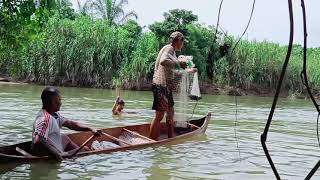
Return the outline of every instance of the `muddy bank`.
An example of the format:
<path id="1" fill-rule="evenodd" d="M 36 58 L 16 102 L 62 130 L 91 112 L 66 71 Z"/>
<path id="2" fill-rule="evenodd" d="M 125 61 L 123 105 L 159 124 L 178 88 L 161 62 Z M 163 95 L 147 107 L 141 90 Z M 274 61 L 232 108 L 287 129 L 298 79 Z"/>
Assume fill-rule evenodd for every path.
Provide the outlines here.
<path id="1" fill-rule="evenodd" d="M 14 80 L 13 78 L 4 76 L 0 76 L 0 84 L 19 84 L 24 85 L 28 83 L 26 83 Z"/>
<path id="2" fill-rule="evenodd" d="M 275 93 L 276 88 L 273 89 L 262 87 L 258 85 L 252 85 L 249 87 L 240 87 L 236 88 L 231 86 L 223 86 L 215 84 L 205 83 L 199 83 L 201 94 L 217 95 L 244 96 L 254 96 L 269 97 L 273 97 Z M 147 91 L 151 91 L 151 82 L 131 82 L 124 84 L 121 88 L 121 89 L 128 90 Z M 306 91 L 299 93 L 295 92 L 295 93 L 290 92 L 290 90 L 286 89 L 283 88 L 279 96 L 283 98 L 289 97 L 294 98 L 305 98 L 309 97 Z M 320 91 L 315 89 L 313 93 L 315 97 L 320 99 Z"/>
<path id="3" fill-rule="evenodd" d="M 7 82 L 12 82 L 13 80 L 11 78 L 7 77 L 1 77 L 0 75 L 0 82 L 4 82 L 2 83 Z"/>
<path id="4" fill-rule="evenodd" d="M 262 87 L 258 85 L 250 85 L 250 87 L 239 87 L 237 88 L 229 86 L 223 86 L 215 84 L 207 83 L 199 83 L 201 94 L 217 95 L 244 96 L 254 96 L 269 97 L 273 97 L 275 93 L 275 88 L 273 89 Z M 125 90 L 146 91 L 151 91 L 151 82 L 145 81 L 141 82 L 140 80 L 136 82 L 128 82 L 118 88 Z M 23 85 L 28 84 L 44 85 L 44 84 L 31 81 L 30 79 L 22 80 L 16 80 L 10 77 L 0 76 L 0 84 L 19 84 Z M 295 92 L 293 93 L 289 90 L 283 88 L 279 96 L 285 98 L 287 97 L 304 99 L 309 97 L 306 90 L 303 90 L 303 92 Z M 76 87 L 85 87 L 83 86 L 75 86 L 70 83 L 66 82 L 62 84 L 50 84 L 55 86 Z M 318 99 L 320 99 L 320 89 L 313 89 L 313 95 Z M 104 86 L 106 87 L 97 87 L 93 86 L 92 88 L 100 88 L 113 89 L 116 87 L 109 85 Z"/>

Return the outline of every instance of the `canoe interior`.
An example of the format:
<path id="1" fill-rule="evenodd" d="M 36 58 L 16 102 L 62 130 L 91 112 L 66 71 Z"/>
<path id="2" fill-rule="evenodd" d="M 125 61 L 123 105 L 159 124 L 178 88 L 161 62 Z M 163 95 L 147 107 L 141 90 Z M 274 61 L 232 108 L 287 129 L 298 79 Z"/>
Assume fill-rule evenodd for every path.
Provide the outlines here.
<path id="1" fill-rule="evenodd" d="M 176 137 L 171 139 L 188 134 L 193 134 L 190 132 L 203 129 L 205 130 L 207 128 L 208 122 L 205 124 L 207 118 L 210 118 L 210 115 L 197 120 L 192 120 L 180 123 L 176 123 L 175 127 Z M 31 154 L 30 149 L 31 145 L 31 141 L 26 142 L 8 146 L 0 147 L 0 161 L 5 159 L 7 157 L 19 159 L 22 158 L 26 158 L 16 151 L 16 146 L 23 150 Z M 124 128 L 128 129 L 128 130 L 136 132 L 144 136 L 148 137 L 149 133 L 150 124 L 144 124 L 140 125 L 135 125 L 122 127 L 118 127 L 102 129 L 102 131 L 108 134 L 117 138 L 123 133 L 125 132 Z M 78 133 L 68 134 L 68 135 L 72 141 L 79 145 L 79 146 L 88 139 L 89 139 L 92 134 L 91 132 L 76 132 Z M 157 142 L 168 140 L 167 133 L 167 129 L 165 123 L 161 123 L 160 136 Z M 111 139 L 106 136 L 102 135 L 103 136 L 93 138 L 86 146 L 91 147 L 92 142 L 96 140 L 101 141 L 107 141 L 112 142 L 121 146 L 117 141 Z M 189 123 L 195 125 L 195 126 L 189 125 L 185 123 Z M 200 129 L 198 129 L 196 126 L 200 127 Z M 87 154 L 89 153 L 84 153 Z"/>

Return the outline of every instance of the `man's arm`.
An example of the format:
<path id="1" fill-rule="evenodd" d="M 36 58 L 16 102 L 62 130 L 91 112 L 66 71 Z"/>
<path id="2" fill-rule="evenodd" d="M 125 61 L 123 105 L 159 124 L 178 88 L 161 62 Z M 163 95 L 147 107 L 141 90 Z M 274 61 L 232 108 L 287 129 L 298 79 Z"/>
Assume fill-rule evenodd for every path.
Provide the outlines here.
<path id="1" fill-rule="evenodd" d="M 101 133 L 101 131 L 96 129 L 83 124 L 76 121 L 71 120 L 64 117 L 59 114 L 58 113 L 59 119 L 59 124 L 60 128 L 63 126 L 68 128 L 72 130 L 79 131 L 93 131 L 91 132 L 97 135 L 100 135 Z"/>
<path id="2" fill-rule="evenodd" d="M 162 66 L 166 66 L 171 68 L 173 69 L 177 66 L 182 67 L 184 69 L 186 64 L 185 62 L 179 61 L 178 60 L 178 59 L 173 56 L 174 52 L 174 48 L 172 47 L 167 47 L 169 48 L 165 48 L 160 58 L 160 63 Z"/>
<path id="3" fill-rule="evenodd" d="M 65 120 L 65 123 L 64 121 L 63 126 L 68 128 L 72 130 L 79 131 L 89 131 L 96 132 L 96 130 L 95 129 L 85 125 L 81 123 L 75 122 L 77 121 L 69 120 Z"/>
<path id="4" fill-rule="evenodd" d="M 63 160 L 62 153 L 61 151 L 57 149 L 51 140 L 47 138 L 47 139 L 44 137 L 39 135 L 35 135 L 34 145 L 42 144 L 49 152 L 51 154 L 58 160 L 61 161 Z"/>
<path id="5" fill-rule="evenodd" d="M 117 105 L 120 98 L 119 95 L 114 103 L 113 108 L 112 106 L 112 111 L 113 115 L 118 115 L 118 112 L 116 110 Z"/>

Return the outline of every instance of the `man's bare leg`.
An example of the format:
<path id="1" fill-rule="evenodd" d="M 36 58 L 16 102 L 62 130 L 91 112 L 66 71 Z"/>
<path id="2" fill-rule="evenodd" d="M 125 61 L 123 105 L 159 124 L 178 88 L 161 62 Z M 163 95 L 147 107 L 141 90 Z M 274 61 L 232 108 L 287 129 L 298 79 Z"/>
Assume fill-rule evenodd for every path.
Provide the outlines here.
<path id="1" fill-rule="evenodd" d="M 65 151 L 69 151 L 77 148 L 80 147 L 72 141 L 67 135 L 63 134 L 61 134 L 62 141 L 63 145 Z"/>
<path id="2" fill-rule="evenodd" d="M 62 135 L 62 140 L 64 148 L 64 149 L 66 152 L 69 151 L 74 150 L 80 147 L 72 141 L 67 135 L 63 134 Z M 90 151 L 91 149 L 89 147 L 85 146 L 79 151 L 83 152 L 86 151 Z"/>
<path id="3" fill-rule="evenodd" d="M 156 113 L 155 117 L 152 122 L 150 126 L 150 129 L 149 138 L 156 140 L 157 140 L 160 134 L 160 123 L 163 118 L 165 112 L 157 111 L 156 112 Z"/>
<path id="4" fill-rule="evenodd" d="M 167 128 L 168 134 L 168 138 L 174 137 L 175 136 L 174 129 L 174 109 L 173 107 L 169 107 L 167 114 L 166 121 Z"/>

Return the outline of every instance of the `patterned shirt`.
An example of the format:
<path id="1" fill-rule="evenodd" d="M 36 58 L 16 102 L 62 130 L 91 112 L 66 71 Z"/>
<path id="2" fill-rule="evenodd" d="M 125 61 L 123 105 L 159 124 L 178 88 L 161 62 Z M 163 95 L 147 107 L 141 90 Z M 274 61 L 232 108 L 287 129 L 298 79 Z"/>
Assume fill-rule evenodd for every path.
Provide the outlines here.
<path id="1" fill-rule="evenodd" d="M 177 65 L 179 65 L 174 48 L 171 44 L 164 46 L 160 51 L 158 55 L 156 60 L 154 72 L 153 81 L 154 84 L 163 86 L 164 87 L 168 87 L 169 89 L 173 89 L 174 83 L 174 70 Z"/>
<path id="2" fill-rule="evenodd" d="M 41 109 L 38 113 L 34 122 L 33 127 L 32 140 L 34 143 L 34 139 L 36 135 L 38 135 L 50 140 L 55 146 L 58 149 L 62 152 L 64 152 L 64 150 L 60 129 L 67 119 L 63 117 L 58 113 L 56 112 L 53 116 L 46 111 L 47 110 Z"/>

